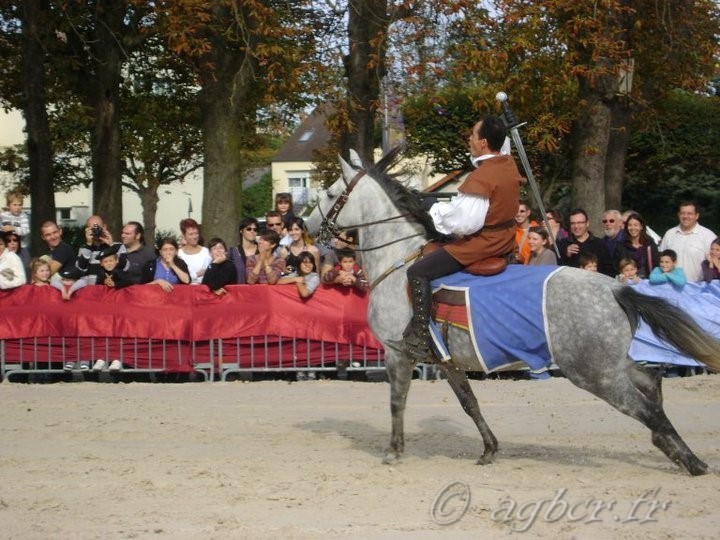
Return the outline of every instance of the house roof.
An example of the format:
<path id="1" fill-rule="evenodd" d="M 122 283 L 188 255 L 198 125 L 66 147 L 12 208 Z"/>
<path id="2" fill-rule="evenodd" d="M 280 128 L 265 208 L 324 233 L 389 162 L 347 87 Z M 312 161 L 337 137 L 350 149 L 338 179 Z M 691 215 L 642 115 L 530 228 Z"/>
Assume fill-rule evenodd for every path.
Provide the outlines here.
<path id="1" fill-rule="evenodd" d="M 325 146 L 330 136 L 330 132 L 326 126 L 327 113 L 319 108 L 316 108 L 304 119 L 300 125 L 278 151 L 273 158 L 271 162 L 314 162 L 313 151 L 321 148 Z"/>
<path id="2" fill-rule="evenodd" d="M 441 179 L 426 187 L 423 191 L 426 192 L 434 192 L 442 190 L 443 187 L 451 187 L 451 185 L 459 183 L 463 175 L 466 171 L 459 170 L 455 170 L 445 176 Z"/>

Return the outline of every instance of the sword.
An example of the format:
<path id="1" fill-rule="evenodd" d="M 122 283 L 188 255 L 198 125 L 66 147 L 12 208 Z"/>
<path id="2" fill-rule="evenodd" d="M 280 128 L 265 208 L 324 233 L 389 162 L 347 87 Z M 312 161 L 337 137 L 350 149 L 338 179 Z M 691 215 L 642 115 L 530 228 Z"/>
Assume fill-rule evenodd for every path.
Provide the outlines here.
<path id="1" fill-rule="evenodd" d="M 544 219 L 546 219 L 546 212 L 525 151 L 519 132 L 518 128 L 526 124 L 519 122 L 507 103 L 508 97 L 505 92 L 501 91 L 496 94 L 496 100 L 502 103 L 503 117 L 506 126 L 509 130 L 514 144 L 516 148 L 536 202 L 538 207 L 542 213 Z M 550 227 L 546 228 L 559 262 L 560 258 L 560 254 Z"/>

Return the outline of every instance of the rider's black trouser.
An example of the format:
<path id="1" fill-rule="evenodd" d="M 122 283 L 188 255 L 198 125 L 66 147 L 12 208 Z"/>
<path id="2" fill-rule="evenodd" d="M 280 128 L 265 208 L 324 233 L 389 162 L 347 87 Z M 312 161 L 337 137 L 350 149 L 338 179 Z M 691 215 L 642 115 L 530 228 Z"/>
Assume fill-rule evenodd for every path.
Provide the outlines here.
<path id="1" fill-rule="evenodd" d="M 408 268 L 407 273 L 408 279 L 417 278 L 425 278 L 430 280 L 462 270 L 465 267 L 455 259 L 443 248 L 440 248 L 418 260 Z"/>

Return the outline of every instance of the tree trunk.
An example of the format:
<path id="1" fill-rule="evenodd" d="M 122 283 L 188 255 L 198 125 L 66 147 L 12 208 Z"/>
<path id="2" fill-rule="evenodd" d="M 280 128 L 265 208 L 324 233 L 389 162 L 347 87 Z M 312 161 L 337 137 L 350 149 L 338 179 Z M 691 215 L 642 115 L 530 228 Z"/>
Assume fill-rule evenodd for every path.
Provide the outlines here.
<path id="1" fill-rule="evenodd" d="M 605 170 L 611 115 L 609 107 L 599 97 L 596 93 L 591 90 L 586 92 L 585 98 L 582 104 L 578 118 L 574 124 L 571 136 L 574 142 L 572 150 L 572 168 L 573 172 L 572 189 L 572 196 L 573 206 L 582 208 L 587 212 L 590 219 L 591 230 L 597 234 L 601 232 L 600 221 L 605 208 Z"/>
<path id="2" fill-rule="evenodd" d="M 347 106 L 352 127 L 351 132 L 343 134 L 341 138 L 341 153 L 347 159 L 351 148 L 357 151 L 364 163 L 374 163 L 375 131 L 376 114 L 380 101 L 380 82 L 384 74 L 384 66 L 387 35 L 389 23 L 387 0 L 365 0 L 349 2 L 348 36 L 349 40 L 349 58 L 347 63 L 348 89 Z"/>
<path id="3" fill-rule="evenodd" d="M 95 42 L 93 48 L 94 62 L 92 84 L 88 84 L 87 100 L 92 109 L 93 123 L 91 134 L 91 159 L 93 175 L 93 213 L 101 216 L 111 231 L 115 234 L 122 228 L 122 177 L 119 117 L 119 93 L 121 80 L 122 52 L 118 43 L 122 32 L 123 21 L 126 13 L 126 2 L 117 0 L 103 0 L 98 2 L 96 10 Z"/>
<path id="4" fill-rule="evenodd" d="M 23 106 L 27 132 L 27 146 L 30 180 L 30 193 L 32 201 L 32 219 L 30 241 L 37 246 L 41 224 L 45 221 L 56 219 L 56 213 L 53 182 L 51 137 L 46 107 L 47 103 L 45 86 L 44 55 L 40 34 L 44 26 L 43 21 L 47 6 L 42 0 L 28 0 L 22 3 L 23 83 L 24 92 Z"/>
<path id="5" fill-rule="evenodd" d="M 240 215 L 243 169 L 242 149 L 251 142 L 255 134 L 255 118 L 259 97 L 262 93 L 261 84 L 253 75 L 257 69 L 256 63 L 236 46 L 229 46 L 218 33 L 210 36 L 212 47 L 204 59 L 210 67 L 202 71 L 202 88 L 200 94 L 204 151 L 203 234 L 205 238 L 217 236 L 228 241 L 237 237 L 237 227 Z M 232 14 L 219 2 L 214 2 L 212 12 L 219 24 L 225 21 L 225 26 L 237 24 L 236 17 L 244 18 L 245 24 L 250 25 L 251 18 L 242 13 Z M 253 39 L 253 32 L 247 31 L 248 39 Z M 249 48 L 253 49 L 256 44 L 251 44 Z"/>
<path id="6" fill-rule="evenodd" d="M 146 244 L 151 247 L 155 246 L 156 217 L 159 198 L 157 191 L 159 186 L 156 185 L 137 191 L 141 201 L 142 213 Z"/>
<path id="7" fill-rule="evenodd" d="M 610 104 L 611 122 L 605 173 L 605 189 L 606 205 L 608 209 L 616 209 L 622 212 L 622 194 L 626 160 L 630 137 L 630 110 L 622 100 L 625 98 L 617 98 Z"/>

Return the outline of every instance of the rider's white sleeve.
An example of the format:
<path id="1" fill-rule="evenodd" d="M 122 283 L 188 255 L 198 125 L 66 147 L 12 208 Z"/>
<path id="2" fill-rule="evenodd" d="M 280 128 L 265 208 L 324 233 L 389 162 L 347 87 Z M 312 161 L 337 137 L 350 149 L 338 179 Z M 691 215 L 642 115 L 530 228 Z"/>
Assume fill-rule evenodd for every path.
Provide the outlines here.
<path id="1" fill-rule="evenodd" d="M 435 224 L 436 229 L 443 234 L 452 234 L 464 236 L 477 232 L 484 224 L 489 207 L 489 199 L 476 195 L 459 193 L 448 202 L 437 202 L 430 208 L 429 212 Z"/>

